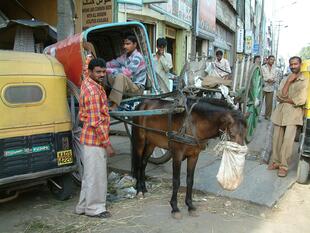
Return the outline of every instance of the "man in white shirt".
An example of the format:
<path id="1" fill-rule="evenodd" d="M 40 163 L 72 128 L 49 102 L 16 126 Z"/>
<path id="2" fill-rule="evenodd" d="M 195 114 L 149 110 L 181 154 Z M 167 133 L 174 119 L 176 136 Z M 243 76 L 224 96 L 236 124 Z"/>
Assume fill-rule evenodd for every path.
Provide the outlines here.
<path id="1" fill-rule="evenodd" d="M 228 79 L 230 74 L 231 74 L 231 70 L 230 66 L 229 61 L 223 58 L 223 52 L 221 50 L 217 50 L 219 51 L 216 51 L 216 59 L 214 63 L 216 73 L 222 78 L 224 79 Z"/>
<path id="2" fill-rule="evenodd" d="M 277 80 L 277 73 L 276 68 L 274 64 L 276 58 L 272 55 L 270 55 L 267 60 L 266 64 L 262 66 L 262 74 L 264 82 L 264 87 L 263 89 L 265 101 L 265 119 L 268 120 L 270 119 L 273 107 L 273 96 L 275 88 L 275 84 Z"/>
<path id="3" fill-rule="evenodd" d="M 163 79 L 165 86 L 163 91 L 166 92 L 172 91 L 173 82 L 170 79 L 170 71 L 173 67 L 171 54 L 166 52 L 165 50 L 167 45 L 167 40 L 164 38 L 158 38 L 157 41 L 157 50 L 156 54 L 154 54 L 155 65 L 157 74 Z"/>

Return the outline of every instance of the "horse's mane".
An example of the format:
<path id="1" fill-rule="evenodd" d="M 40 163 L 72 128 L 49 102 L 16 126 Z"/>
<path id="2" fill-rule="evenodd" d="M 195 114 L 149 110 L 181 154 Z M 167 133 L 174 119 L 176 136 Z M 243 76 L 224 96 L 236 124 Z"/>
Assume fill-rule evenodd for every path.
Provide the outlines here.
<path id="1" fill-rule="evenodd" d="M 207 111 L 220 111 L 220 110 L 224 111 L 228 111 L 233 110 L 233 107 L 224 100 L 220 99 L 210 98 L 202 97 L 204 98 L 188 98 L 187 101 L 188 106 L 191 106 L 196 103 L 197 104 L 193 107 L 198 111 L 204 112 Z"/>
<path id="2" fill-rule="evenodd" d="M 198 101 L 203 104 L 206 103 L 207 103 L 217 106 L 230 109 L 231 110 L 233 110 L 233 106 L 231 105 L 226 101 L 222 99 L 208 98 L 202 98 Z"/>
<path id="3" fill-rule="evenodd" d="M 199 112 L 200 113 L 209 115 L 213 112 L 217 112 L 219 111 L 224 113 L 225 112 L 229 112 L 232 117 L 246 126 L 246 122 L 241 111 L 235 110 L 234 110 L 233 106 L 226 102 L 225 100 L 212 98 L 207 98 L 203 97 L 205 98 L 199 98 L 199 100 L 191 99 L 188 100 L 189 107 L 190 106 L 191 106 L 195 103 L 197 104 L 193 107 L 193 111 Z"/>

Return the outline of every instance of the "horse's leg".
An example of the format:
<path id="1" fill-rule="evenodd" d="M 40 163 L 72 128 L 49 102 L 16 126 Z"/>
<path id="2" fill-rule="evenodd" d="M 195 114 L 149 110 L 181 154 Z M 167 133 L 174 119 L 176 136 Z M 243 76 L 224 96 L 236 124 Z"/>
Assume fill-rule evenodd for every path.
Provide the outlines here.
<path id="1" fill-rule="evenodd" d="M 142 163 L 144 154 L 143 154 L 145 146 L 145 139 L 144 135 L 141 131 L 141 129 L 135 128 L 134 127 L 132 132 L 133 132 L 132 136 L 134 144 L 132 146 L 132 163 L 133 175 L 136 179 L 136 185 L 137 195 L 141 195 L 139 194 L 142 193 L 141 177 Z"/>
<path id="2" fill-rule="evenodd" d="M 195 213 L 196 208 L 193 206 L 192 201 L 192 190 L 194 179 L 194 174 L 196 165 L 198 158 L 199 157 L 195 155 L 193 156 L 188 156 L 187 159 L 187 176 L 186 180 L 187 184 L 186 194 L 185 203 L 188 207 L 188 210 L 191 216 L 196 216 Z"/>
<path id="3" fill-rule="evenodd" d="M 140 173 L 141 179 L 141 185 L 143 196 L 147 191 L 147 189 L 145 183 L 145 172 L 147 164 L 148 158 L 150 157 L 154 150 L 155 146 L 147 143 L 144 148 L 142 163 L 141 174 Z"/>
<path id="4" fill-rule="evenodd" d="M 136 182 L 136 188 L 137 196 L 141 196 L 143 192 L 142 189 L 142 179 L 141 175 L 142 165 L 142 159 L 143 161 L 142 155 L 140 156 L 138 156 L 137 159 L 136 176 L 135 174 Z"/>
<path id="5" fill-rule="evenodd" d="M 180 211 L 177 205 L 177 194 L 179 189 L 180 183 L 180 172 L 181 168 L 182 156 L 180 153 L 177 153 L 173 154 L 173 162 L 172 166 L 173 170 L 173 191 L 172 196 L 170 202 L 170 204 L 172 208 L 172 216 L 177 219 L 179 219 L 183 216 L 180 213 Z"/>

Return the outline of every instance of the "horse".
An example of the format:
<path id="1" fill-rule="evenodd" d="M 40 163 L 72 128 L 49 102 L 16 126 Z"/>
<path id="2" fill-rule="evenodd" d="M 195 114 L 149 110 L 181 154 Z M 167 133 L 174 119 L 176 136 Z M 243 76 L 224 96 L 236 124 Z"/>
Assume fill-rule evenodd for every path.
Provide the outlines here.
<path id="1" fill-rule="evenodd" d="M 181 164 L 183 160 L 187 159 L 187 174 L 186 181 L 187 187 L 185 201 L 190 215 L 195 216 L 196 209 L 192 202 L 192 190 L 194 179 L 194 173 L 199 154 L 206 147 L 208 139 L 217 137 L 224 133 L 229 136 L 230 140 L 243 146 L 246 133 L 246 122 L 244 117 L 240 111 L 233 110 L 224 100 L 215 99 L 201 98 L 197 100 L 187 98 L 185 105 L 190 110 L 179 113 L 172 113 L 170 118 L 168 114 L 147 116 L 138 116 L 133 118 L 132 135 L 132 172 L 135 179 L 136 177 L 136 185 L 137 195 L 144 195 L 147 191 L 145 183 L 145 170 L 147 162 L 155 147 L 163 148 L 168 150 L 172 153 L 173 179 L 173 189 L 170 204 L 172 208 L 172 217 L 178 219 L 182 217 L 177 204 L 177 195 L 180 184 L 180 176 Z M 136 110 L 168 109 L 173 107 L 171 101 L 160 99 L 146 99 L 137 106 Z M 169 136 L 169 133 L 176 132 L 182 137 L 182 131 L 191 138 L 191 143 L 187 143 L 182 140 L 175 140 Z"/>

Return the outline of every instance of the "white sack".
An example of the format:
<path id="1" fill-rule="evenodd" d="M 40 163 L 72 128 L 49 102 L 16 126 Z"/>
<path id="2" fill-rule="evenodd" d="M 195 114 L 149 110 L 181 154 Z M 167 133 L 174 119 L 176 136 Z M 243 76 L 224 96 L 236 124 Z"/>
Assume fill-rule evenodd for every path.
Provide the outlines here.
<path id="1" fill-rule="evenodd" d="M 248 150 L 247 146 L 242 146 L 236 143 L 228 141 L 220 141 L 214 149 L 218 155 L 222 154 L 222 158 L 218 173 L 216 177 L 222 188 L 231 191 L 236 189 L 241 183 L 243 179 L 243 173 L 245 161 L 245 156 Z"/>

